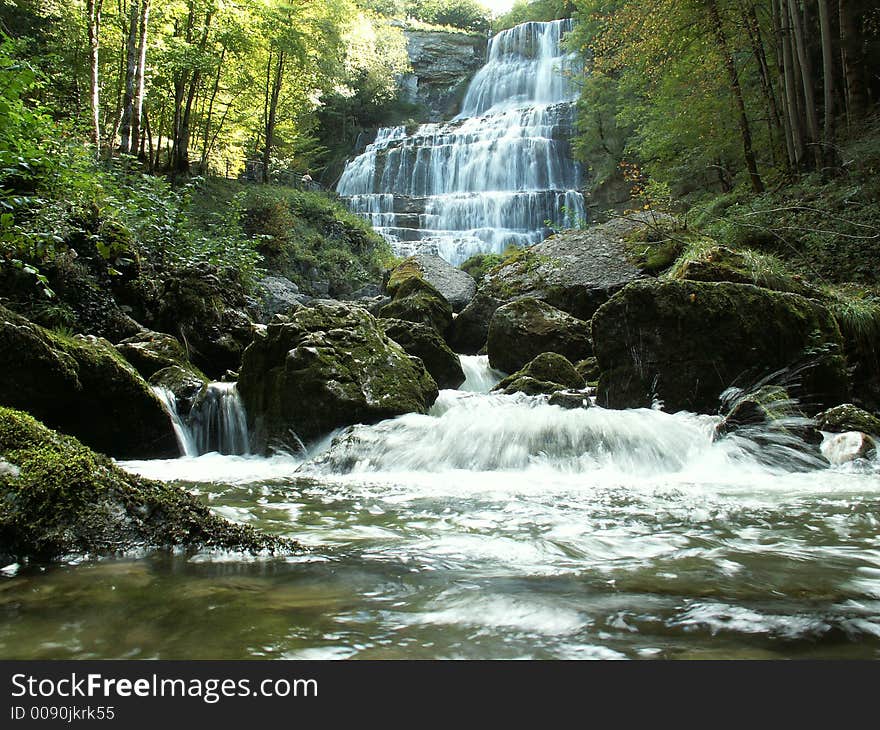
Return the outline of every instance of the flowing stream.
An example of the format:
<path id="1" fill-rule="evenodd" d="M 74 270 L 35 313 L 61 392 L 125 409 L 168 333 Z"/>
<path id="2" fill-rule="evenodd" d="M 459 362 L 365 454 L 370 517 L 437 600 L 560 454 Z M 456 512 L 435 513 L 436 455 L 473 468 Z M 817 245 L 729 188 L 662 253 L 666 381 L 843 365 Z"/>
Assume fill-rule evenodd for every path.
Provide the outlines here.
<path id="1" fill-rule="evenodd" d="M 176 459 L 123 463 L 130 471 L 183 484 L 226 518 L 301 540 L 307 550 L 284 559 L 212 553 L 158 554 L 73 563 L 51 569 L 6 567 L 0 585 L 0 653 L 7 658 L 850 658 L 876 658 L 880 652 L 880 465 L 875 461 L 833 467 L 801 453 L 790 439 L 767 449 L 772 432 L 757 441 L 735 435 L 713 441 L 714 417 L 649 410 L 564 410 L 537 398 L 486 394 L 497 378 L 483 358 L 463 358 L 467 390 L 443 391 L 431 412 L 352 428 L 314 445 L 307 458 L 207 454 Z"/>
<path id="2" fill-rule="evenodd" d="M 501 32 L 490 40 L 486 64 L 471 80 L 458 117 L 447 123 L 423 124 L 410 133 L 405 127 L 382 128 L 364 153 L 348 163 L 336 189 L 352 210 L 364 216 L 389 241 L 399 256 L 417 252 L 435 253 L 456 265 L 477 252 L 502 252 L 510 245 L 522 246 L 538 242 L 549 233 L 548 225 L 571 227 L 585 215 L 580 168 L 573 162 L 569 143 L 577 91 L 569 79 L 577 61 L 563 49 L 562 38 L 571 28 L 571 19 L 543 23 L 529 22 Z"/>

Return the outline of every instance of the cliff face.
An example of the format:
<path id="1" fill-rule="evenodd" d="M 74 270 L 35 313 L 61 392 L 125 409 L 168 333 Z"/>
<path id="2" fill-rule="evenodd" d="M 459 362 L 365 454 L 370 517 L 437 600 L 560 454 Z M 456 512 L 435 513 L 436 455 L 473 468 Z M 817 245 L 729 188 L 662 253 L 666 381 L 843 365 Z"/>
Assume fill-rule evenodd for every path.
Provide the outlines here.
<path id="1" fill-rule="evenodd" d="M 428 111 L 427 121 L 440 121 L 458 112 L 458 107 L 471 77 L 484 64 L 488 38 L 477 34 L 418 30 L 405 30 L 412 72 L 401 79 L 401 85 L 408 100 L 423 105 Z"/>

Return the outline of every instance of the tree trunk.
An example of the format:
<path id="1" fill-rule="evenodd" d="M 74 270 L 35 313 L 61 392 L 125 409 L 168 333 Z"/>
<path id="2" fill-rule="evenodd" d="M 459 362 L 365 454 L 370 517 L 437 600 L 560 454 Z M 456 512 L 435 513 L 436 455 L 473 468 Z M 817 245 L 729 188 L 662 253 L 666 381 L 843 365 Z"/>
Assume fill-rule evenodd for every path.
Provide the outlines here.
<path id="1" fill-rule="evenodd" d="M 708 0 L 707 6 L 719 49 L 722 55 L 729 79 L 730 87 L 739 112 L 739 121 L 745 160 L 753 190 L 757 193 L 764 193 L 764 186 L 757 168 L 757 164 L 752 145 L 752 139 L 744 100 L 734 60 L 731 54 L 724 31 L 716 0 Z"/>
<path id="2" fill-rule="evenodd" d="M 131 126 L 132 133 L 131 154 L 135 154 L 137 141 L 141 132 L 141 122 L 145 92 L 145 82 L 146 60 L 148 27 L 150 8 L 150 0 L 142 0 L 138 46 L 138 62 L 135 83 L 136 93 L 132 109 Z"/>
<path id="3" fill-rule="evenodd" d="M 796 152 L 795 137 L 793 130 L 793 118 L 789 107 L 788 88 L 788 81 L 786 75 L 787 66 L 785 58 L 788 47 L 787 35 L 784 35 L 780 12 L 780 6 L 777 0 L 772 0 L 772 19 L 775 57 L 780 91 L 780 107 L 789 165 L 789 171 L 796 175 L 799 171 L 799 156 Z"/>
<path id="4" fill-rule="evenodd" d="M 265 143 L 263 155 L 263 183 L 269 183 L 269 169 L 274 138 L 274 132 L 276 124 L 277 107 L 283 80 L 283 70 L 285 59 L 285 53 L 279 50 L 277 56 L 269 101 L 268 113 L 266 118 L 265 133 Z"/>
<path id="5" fill-rule="evenodd" d="M 100 98 L 99 73 L 99 38 L 102 0 L 87 0 L 87 17 L 89 49 L 90 83 L 90 139 L 95 148 L 96 157 L 100 154 Z"/>
<path id="6" fill-rule="evenodd" d="M 215 76 L 213 88 L 208 103 L 204 129 L 203 141 L 201 159 L 202 166 L 206 169 L 210 136 L 210 129 L 213 112 L 214 103 L 219 90 L 220 81 L 226 50 L 225 45 L 221 50 L 221 55 L 218 63 L 217 72 Z"/>
<path id="7" fill-rule="evenodd" d="M 839 16 L 843 71 L 845 80 L 847 119 L 850 124 L 854 121 L 862 117 L 867 106 L 867 90 L 864 73 L 864 65 L 855 22 L 852 10 L 852 0 L 839 0 L 838 10 Z"/>
<path id="8" fill-rule="evenodd" d="M 833 38 L 828 0 L 818 0 L 823 62 L 824 118 L 823 139 L 823 155 L 826 168 L 835 166 L 837 156 L 834 149 L 835 137 L 835 123 L 836 101 Z"/>
<path id="9" fill-rule="evenodd" d="M 132 131 L 131 126 L 132 120 L 138 57 L 137 52 L 138 25 L 140 14 L 138 0 L 131 0 L 129 11 L 129 21 L 126 48 L 126 67 L 120 129 L 120 152 L 128 154 L 131 148 Z"/>
<path id="10" fill-rule="evenodd" d="M 789 17 L 794 35 L 798 61 L 800 66 L 804 103 L 804 110 L 807 123 L 807 128 L 812 154 L 816 168 L 822 167 L 822 155 L 819 146 L 819 138 L 818 119 L 813 88 L 814 81 L 810 59 L 806 44 L 805 32 L 798 6 L 798 0 L 788 0 Z"/>

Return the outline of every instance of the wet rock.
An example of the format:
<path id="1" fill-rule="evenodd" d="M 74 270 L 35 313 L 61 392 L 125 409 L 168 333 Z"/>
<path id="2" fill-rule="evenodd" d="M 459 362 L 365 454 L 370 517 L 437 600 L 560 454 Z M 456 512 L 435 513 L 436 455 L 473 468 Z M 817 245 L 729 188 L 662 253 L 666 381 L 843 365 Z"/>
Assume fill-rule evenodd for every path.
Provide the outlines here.
<path id="1" fill-rule="evenodd" d="M 497 309 L 492 318 L 488 332 L 487 349 L 491 366 L 505 372 L 515 372 L 542 353 L 552 352 L 562 355 L 571 361 L 577 361 L 592 355 L 592 345 L 589 338 L 589 323 L 575 318 L 535 298 L 527 297 L 507 304 Z"/>
<path id="2" fill-rule="evenodd" d="M 388 319 L 397 319 L 426 325 L 433 328 L 442 336 L 448 331 L 453 319 L 451 305 L 432 285 L 420 277 L 413 276 L 407 278 L 393 288 L 392 301 L 380 309 L 380 317 Z"/>
<path id="3" fill-rule="evenodd" d="M 790 392 L 808 415 L 821 409 L 822 405 L 845 400 L 848 388 L 840 331 L 827 309 L 817 302 L 795 294 L 775 292 L 743 284 L 648 280 L 632 283 L 599 309 L 592 321 L 592 340 L 601 371 L 598 404 L 613 408 L 645 407 L 658 397 L 668 411 L 686 410 L 705 413 L 717 413 L 720 393 L 742 380 L 756 381 L 771 372 L 794 368 Z"/>
<path id="4" fill-rule="evenodd" d="M 877 447 L 877 441 L 865 433 L 853 431 L 832 434 L 821 443 L 821 451 L 824 457 L 833 465 L 839 465 L 858 460 L 872 458 L 876 455 Z"/>
<path id="5" fill-rule="evenodd" d="M 178 414 L 181 418 L 185 418 L 190 412 L 193 405 L 208 384 L 208 379 L 194 368 L 180 365 L 174 365 L 155 372 L 149 379 L 150 385 L 161 387 L 166 389 L 174 395 Z"/>
<path id="6" fill-rule="evenodd" d="M 448 346 L 439 334 L 432 328 L 424 325 L 392 319 L 382 319 L 380 323 L 386 335 L 399 344 L 409 355 L 420 358 L 428 372 L 434 379 L 440 389 L 456 389 L 466 380 L 459 358 Z"/>
<path id="7" fill-rule="evenodd" d="M 508 302 L 528 297 L 539 299 L 581 320 L 588 321 L 599 307 L 628 283 L 640 277 L 642 273 L 627 259 L 626 238 L 649 225 L 649 221 L 634 216 L 632 220 L 616 220 L 582 229 L 559 233 L 506 259 L 501 265 L 486 274 L 472 301 L 457 317 L 449 336 L 450 345 L 458 352 L 470 354 L 478 352 L 486 342 L 491 318 L 498 308 Z"/>
<path id="8" fill-rule="evenodd" d="M 298 546 L 291 541 L 263 534 L 249 527 L 231 524 L 215 515 L 197 499 L 179 487 L 134 476 L 122 470 L 109 459 L 90 450 L 75 439 L 50 430 L 25 413 L 0 407 L 0 463 L 12 464 L 19 474 L 13 475 L 0 469 L 0 546 L 17 560 L 28 559 L 51 560 L 70 555 L 110 555 L 135 550 L 181 547 L 194 549 L 212 548 L 250 552 L 275 551 L 290 552 Z"/>
<path id="9" fill-rule="evenodd" d="M 568 390 L 555 392 L 551 395 L 548 401 L 549 405 L 555 405 L 569 410 L 573 409 L 586 408 L 591 407 L 591 402 L 588 394 L 582 391 Z"/>
<path id="10" fill-rule="evenodd" d="M 161 403 L 144 380 L 107 340 L 90 337 L 68 337 L 46 330 L 0 307 L 0 395 L 0 404 L 29 412 L 52 427 L 77 437 L 89 447 L 118 458 L 176 457 L 178 450 L 169 419 Z"/>
<path id="11" fill-rule="evenodd" d="M 596 383 L 600 376 L 600 371 L 597 358 L 595 356 L 591 356 L 579 361 L 575 363 L 575 368 L 587 383 Z"/>
<path id="12" fill-rule="evenodd" d="M 583 389 L 585 383 L 572 364 L 563 356 L 553 353 L 543 353 L 535 358 L 521 369 L 505 378 L 494 388 L 492 392 L 502 392 L 506 394 L 511 394 L 519 392 L 529 395 L 535 395 L 542 394 L 551 395 L 559 391 Z"/>
<path id="13" fill-rule="evenodd" d="M 287 322 L 274 323 L 245 350 L 238 387 L 247 411 L 254 449 L 264 453 L 272 443 L 294 448 L 342 426 L 358 423 L 372 423 L 409 412 L 426 413 L 438 394 L 437 386 L 420 360 L 413 358 L 385 334 L 378 321 L 362 308 L 337 302 L 317 304 L 294 312 Z"/>
<path id="14" fill-rule="evenodd" d="M 817 415 L 815 420 L 818 429 L 826 432 L 839 433 L 850 431 L 857 431 L 880 436 L 880 418 L 851 404 L 843 404 L 831 408 Z"/>

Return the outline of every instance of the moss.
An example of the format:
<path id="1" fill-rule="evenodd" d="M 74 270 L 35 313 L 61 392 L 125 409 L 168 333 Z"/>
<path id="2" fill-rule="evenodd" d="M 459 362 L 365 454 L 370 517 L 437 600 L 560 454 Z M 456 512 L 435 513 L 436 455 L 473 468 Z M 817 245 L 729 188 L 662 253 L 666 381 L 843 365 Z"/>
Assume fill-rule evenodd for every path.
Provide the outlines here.
<path id="1" fill-rule="evenodd" d="M 500 265 L 505 260 L 501 254 L 477 254 L 469 258 L 461 264 L 459 268 L 472 276 L 478 285 L 480 285 L 487 273 Z"/>
<path id="2" fill-rule="evenodd" d="M 214 515 L 191 495 L 178 487 L 136 477 L 125 472 L 108 459 L 91 451 L 75 439 L 53 432 L 25 413 L 0 407 L 0 457 L 19 468 L 19 476 L 0 476 L 0 541 L 4 551 L 18 558 L 54 559 L 69 554 L 110 554 L 144 548 L 164 548 L 173 546 L 206 547 L 251 551 L 293 549 L 294 543 L 262 534 L 250 528 L 233 525 Z"/>
<path id="3" fill-rule="evenodd" d="M 394 299 L 380 310 L 380 316 L 389 319 L 398 319 L 423 324 L 433 328 L 443 336 L 452 324 L 452 307 L 439 291 L 420 276 L 410 276 L 403 279 L 395 289 Z"/>
<path id="4" fill-rule="evenodd" d="M 385 288 L 389 295 L 394 297 L 397 291 L 403 283 L 412 278 L 423 280 L 423 273 L 415 258 L 411 257 L 406 259 L 395 267 L 391 272 L 390 276 Z"/>
<path id="5" fill-rule="evenodd" d="M 523 392 L 529 395 L 548 394 L 561 390 L 572 389 L 580 389 L 584 387 L 584 379 L 575 369 L 571 362 L 561 355 L 554 353 L 543 353 L 536 357 L 519 371 L 502 380 L 493 390 L 509 394 L 517 392 Z"/>
<path id="6" fill-rule="evenodd" d="M 880 436 L 880 417 L 874 415 L 851 404 L 843 404 L 827 410 L 816 417 L 817 428 L 825 431 L 837 433 L 851 431 L 857 431 L 876 436 Z"/>

